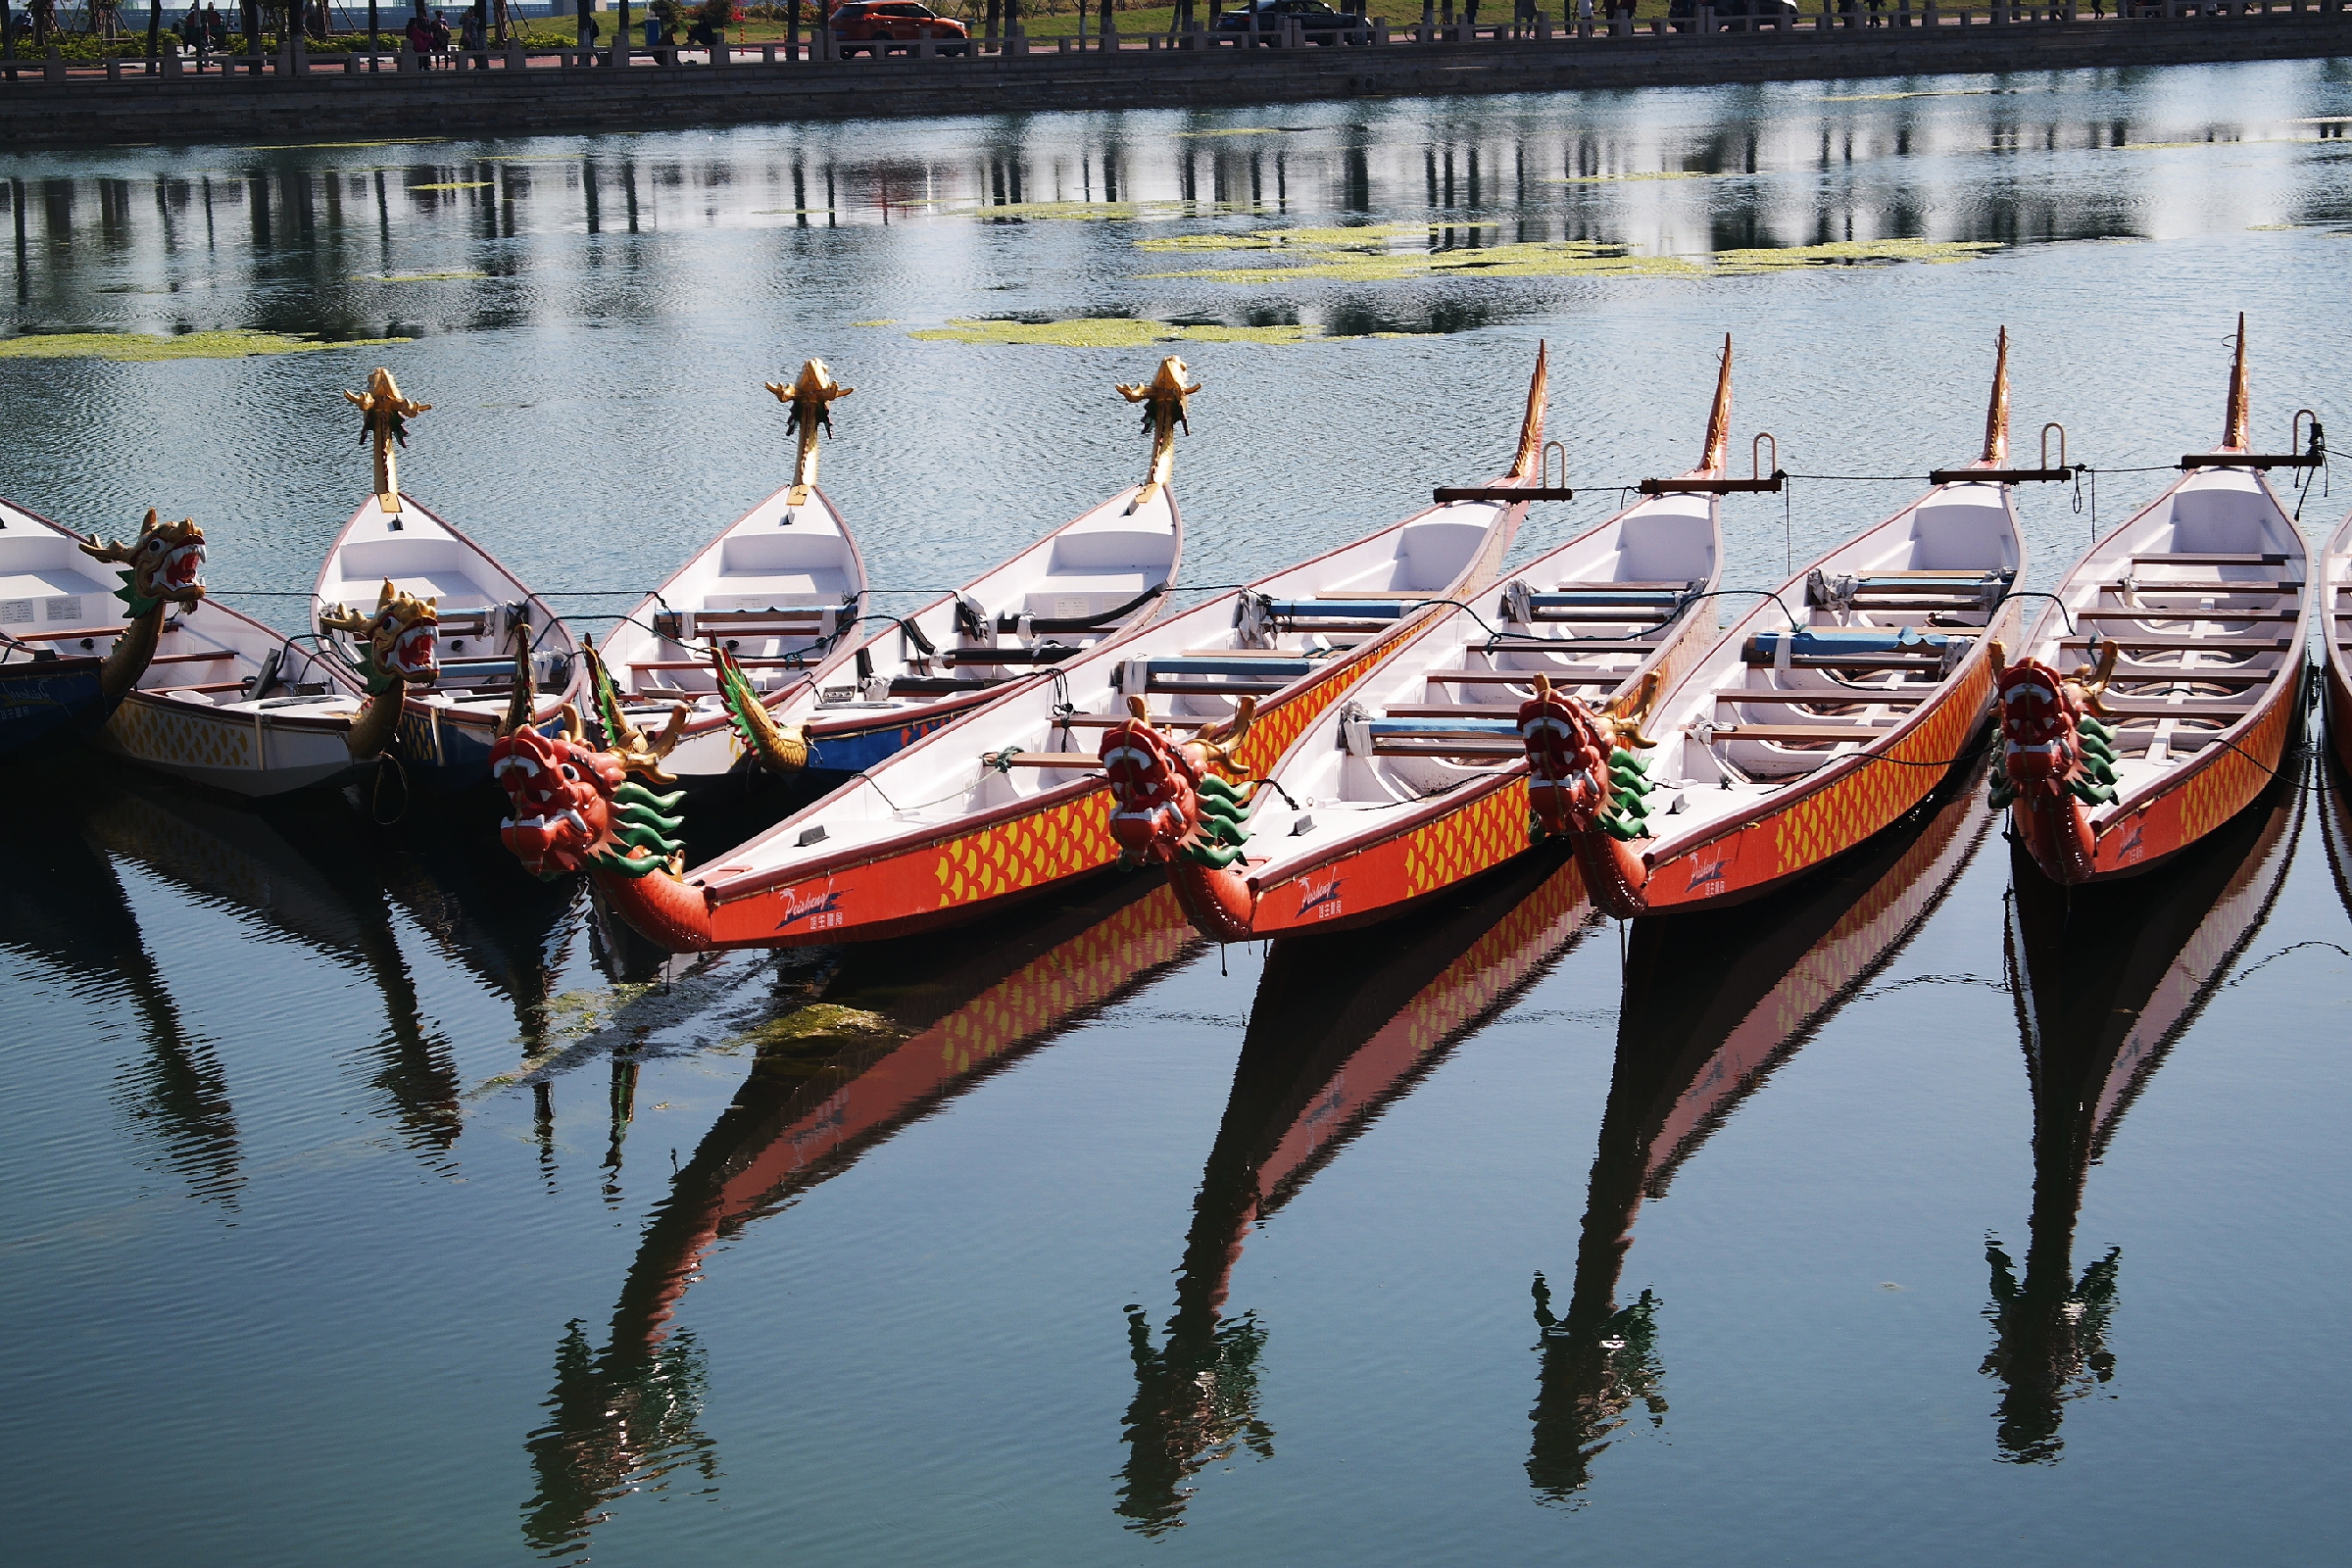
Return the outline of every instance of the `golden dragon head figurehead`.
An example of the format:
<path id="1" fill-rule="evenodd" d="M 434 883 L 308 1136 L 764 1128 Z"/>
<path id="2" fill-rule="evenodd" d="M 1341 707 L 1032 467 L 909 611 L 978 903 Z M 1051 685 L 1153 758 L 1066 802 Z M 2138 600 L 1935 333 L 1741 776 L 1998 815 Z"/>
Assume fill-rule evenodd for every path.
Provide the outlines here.
<path id="1" fill-rule="evenodd" d="M 1142 429 L 1152 438 L 1153 448 L 1150 470 L 1137 500 L 1139 504 L 1166 483 L 1172 471 L 1175 430 L 1180 424 L 1189 435 L 1189 397 L 1202 390 L 1199 383 L 1188 384 L 1189 368 L 1179 357 L 1166 356 L 1151 381 L 1137 385 L 1116 384 L 1115 390 L 1129 402 L 1144 405 Z"/>
<path id="2" fill-rule="evenodd" d="M 831 402 L 852 394 L 856 389 L 838 384 L 822 360 L 811 359 L 806 362 L 794 383 L 765 383 L 767 390 L 788 407 L 788 432 L 798 433 L 799 445 L 794 481 L 787 505 L 795 507 L 806 504 L 808 489 L 815 484 L 818 463 L 818 430 L 832 434 L 829 413 Z"/>
<path id="3" fill-rule="evenodd" d="M 205 535 L 191 518 L 170 523 L 160 521 L 156 510 L 148 510 L 137 539 L 131 543 L 88 541 L 81 544 L 82 551 L 97 560 L 124 564 L 124 586 L 116 591 L 134 619 L 168 602 L 191 610 L 207 593 L 200 576 L 205 561 Z"/>
<path id="4" fill-rule="evenodd" d="M 385 691 L 398 682 L 430 686 L 437 678 L 437 598 L 417 599 L 403 592 L 388 579 L 383 584 L 375 613 L 365 616 L 339 604 L 319 612 L 320 629 L 345 632 L 361 641 L 362 676 L 371 694 Z"/>

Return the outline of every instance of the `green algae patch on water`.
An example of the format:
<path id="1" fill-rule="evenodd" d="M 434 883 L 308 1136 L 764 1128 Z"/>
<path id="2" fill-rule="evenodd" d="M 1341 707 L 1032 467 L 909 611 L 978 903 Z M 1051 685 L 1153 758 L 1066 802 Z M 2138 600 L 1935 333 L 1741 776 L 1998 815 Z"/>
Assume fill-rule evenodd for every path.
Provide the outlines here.
<path id="1" fill-rule="evenodd" d="M 556 1042 L 581 1038 L 607 1026 L 631 1004 L 657 990 L 653 984 L 621 983 L 608 987 L 569 991 L 551 997 L 541 1004 L 540 1011 L 547 1041 Z"/>
<path id="2" fill-rule="evenodd" d="M 1076 348 L 1142 348 L 1165 341 L 1286 345 L 1316 341 L 1348 341 L 1326 336 L 1319 325 L 1290 323 L 1233 326 L 1213 323 L 1181 325 L 1163 321 L 1126 318 L 1089 318 L 1042 322 L 1014 320 L 951 320 L 946 327 L 917 330 L 908 334 L 912 339 L 989 345 L 1047 346 Z"/>
<path id="3" fill-rule="evenodd" d="M 227 330 L 175 335 L 118 333 L 34 334 L 0 340 L 0 360 L 91 357 L 125 363 L 149 363 L 196 359 L 226 359 L 408 343 L 413 338 L 391 337 L 324 342 L 305 336 L 239 330 Z"/>
<path id="4" fill-rule="evenodd" d="M 871 1037 L 901 1032 L 882 1014 L 844 1005 L 820 1003 L 799 1007 L 732 1038 L 728 1043 L 762 1048 L 814 1037 Z"/>
<path id="5" fill-rule="evenodd" d="M 1250 213 L 1258 210 L 1250 204 L 1168 200 L 1152 200 L 1140 202 L 1091 201 L 1027 202 L 996 205 L 951 206 L 932 204 L 932 210 L 946 216 L 986 220 L 1049 220 L 1119 222 Z"/>
<path id="6" fill-rule="evenodd" d="M 899 324 L 897 318 L 878 318 L 874 319 L 852 321 L 852 326 L 876 328 L 893 326 Z"/>
<path id="7" fill-rule="evenodd" d="M 454 181 L 415 184 L 408 187 L 412 191 L 452 191 L 490 188 L 494 181 Z"/>
<path id="8" fill-rule="evenodd" d="M 2003 247 L 1997 242 L 1982 241 L 1936 242 L 1916 239 L 1891 239 L 1871 241 L 1846 241 L 1795 247 L 1735 250 L 1714 253 L 1712 270 L 1717 275 L 1747 275 L 1821 267 L 1892 265 L 1906 263 L 1944 265 L 1971 261 Z"/>
<path id="9" fill-rule="evenodd" d="M 1660 171 L 1656 172 L 1549 177 L 1539 182 L 1556 185 L 1585 185 L 1621 182 L 1643 182 L 1744 177 L 1739 174 L 1710 172 L 1701 171 Z"/>
<path id="10" fill-rule="evenodd" d="M 1174 137 L 1182 139 L 1205 139 L 1267 135 L 1293 133 L 1289 127 L 1236 127 L 1173 132 Z"/>
<path id="11" fill-rule="evenodd" d="M 393 283 L 420 283 L 486 279 L 490 274 L 477 270 L 448 270 L 426 272 L 401 273 L 352 274 L 352 281 Z"/>

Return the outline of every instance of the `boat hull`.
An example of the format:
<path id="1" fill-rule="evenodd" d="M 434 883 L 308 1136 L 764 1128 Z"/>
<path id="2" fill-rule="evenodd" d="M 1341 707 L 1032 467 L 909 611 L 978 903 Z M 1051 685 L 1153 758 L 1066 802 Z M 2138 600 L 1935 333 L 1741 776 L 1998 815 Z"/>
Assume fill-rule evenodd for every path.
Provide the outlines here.
<path id="1" fill-rule="evenodd" d="M 1108 827 L 1110 797 L 1102 775 L 1094 774 L 999 810 L 975 814 L 919 839 L 894 841 L 880 853 L 816 862 L 784 881 L 734 889 L 710 909 L 710 945 L 717 947 L 790 947 L 885 938 L 956 925 L 1007 897 L 1021 896 L 1115 864 L 1121 852 Z M 1402 645 L 1392 637 L 1372 643 L 1263 710 L 1233 756 L 1250 773 L 1264 774 L 1312 720 Z"/>
<path id="2" fill-rule="evenodd" d="M 2209 748 L 2163 791 L 2133 810 L 2095 826 L 2087 875 L 2070 878 L 2057 873 L 2064 863 L 2049 841 L 2068 824 L 2030 811 L 2024 798 L 2011 807 L 2011 828 L 2044 877 L 2064 885 L 2086 885 L 2136 876 L 2166 862 L 2234 819 L 2263 796 L 2279 774 L 2305 704 L 2307 671 L 2278 684 L 2238 742 Z M 2336 744 L 2341 747 L 2341 699 L 2331 692 L 2330 722 L 2337 725 Z M 2078 814 L 2082 808 L 2068 796 L 2063 803 Z"/>
<path id="3" fill-rule="evenodd" d="M 347 776 L 356 766 L 349 751 L 349 722 L 275 718 L 267 713 L 227 712 L 132 692 L 94 737 L 97 747 L 126 760 L 189 781 L 251 798 L 270 797 L 333 782 Z"/>
<path id="4" fill-rule="evenodd" d="M 1623 915 L 1660 914 L 1739 904 L 1776 888 L 1865 842 L 1906 814 L 1974 755 L 1970 744 L 1990 710 L 1994 677 L 1985 643 L 2015 636 L 2019 616 L 2013 605 L 1993 620 L 1940 700 L 1886 745 L 1784 791 L 1773 806 L 1699 843 L 1678 848 L 1664 859 L 1599 833 L 1575 833 L 1577 852 L 1600 906 Z M 1643 873 L 1636 884 L 1628 876 L 1637 867 Z"/>
<path id="5" fill-rule="evenodd" d="M 101 660 L 90 658 L 0 664 L 0 760 L 27 755 L 85 734 L 106 722 L 114 706 L 103 694 L 100 679 Z"/>

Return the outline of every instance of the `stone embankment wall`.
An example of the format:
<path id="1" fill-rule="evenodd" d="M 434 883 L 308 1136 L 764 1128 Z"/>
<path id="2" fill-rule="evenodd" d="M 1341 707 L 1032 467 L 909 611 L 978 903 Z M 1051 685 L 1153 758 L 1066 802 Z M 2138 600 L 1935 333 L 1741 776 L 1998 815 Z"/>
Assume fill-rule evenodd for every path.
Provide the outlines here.
<path id="1" fill-rule="evenodd" d="M 1077 110 L 1186 108 L 1376 98 L 2151 66 L 2352 55 L 2352 15 L 2329 0 L 2329 9 L 2077 22 L 2023 20 L 1906 27 L 1801 26 L 1788 31 L 1386 44 L 1243 51 L 1165 49 L 761 64 L 757 54 L 723 65 L 640 65 L 628 70 L 536 62 L 529 69 L 431 70 L 350 74 L 331 57 L 257 75 L 67 75 L 20 61 L 17 81 L 0 80 L 0 145 L 16 150 L 299 138 L 512 133 Z"/>

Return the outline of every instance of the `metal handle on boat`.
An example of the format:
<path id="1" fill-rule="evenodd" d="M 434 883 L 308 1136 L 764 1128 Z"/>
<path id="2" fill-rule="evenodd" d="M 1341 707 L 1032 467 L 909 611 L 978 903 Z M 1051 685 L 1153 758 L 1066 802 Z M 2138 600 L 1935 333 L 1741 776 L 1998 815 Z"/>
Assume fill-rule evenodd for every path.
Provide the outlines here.
<path id="1" fill-rule="evenodd" d="M 1751 479 L 1700 478 L 1644 479 L 1638 486 L 1641 495 L 1690 494 L 1777 493 L 1783 489 L 1787 476 L 1779 467 L 1777 438 L 1770 431 L 1758 431 L 1751 442 Z M 1765 474 L 1761 451 L 1766 442 L 1772 443 L 1772 472 Z"/>
<path id="2" fill-rule="evenodd" d="M 2307 448 L 2282 454 L 2216 453 L 2183 455 L 2179 466 L 2183 469 L 2226 466 L 2264 469 L 2278 468 L 2317 468 L 2327 461 L 2324 432 L 2316 413 L 2308 408 L 2296 411 L 2290 428 L 2290 449 L 2301 445 L 2304 420 L 2310 419 L 2311 433 Z"/>
<path id="3" fill-rule="evenodd" d="M 1564 443 L 1555 439 L 1546 442 L 1543 449 L 1538 477 L 1545 487 L 1566 490 L 1568 486 Z M 1558 455 L 1558 478 L 1556 487 L 1552 485 L 1552 457 Z"/>
<path id="4" fill-rule="evenodd" d="M 2061 422 L 2049 421 L 2042 426 L 2040 450 L 2041 466 L 2034 469 L 1978 467 L 1933 469 L 1929 476 L 1931 484 L 1988 482 L 2007 484 L 2029 482 L 2066 482 L 2076 477 L 2076 470 L 2068 464 L 2067 433 Z M 2059 461 L 2054 467 L 2049 461 L 2049 436 L 2055 430 L 2059 439 Z"/>

